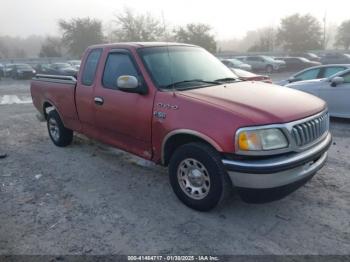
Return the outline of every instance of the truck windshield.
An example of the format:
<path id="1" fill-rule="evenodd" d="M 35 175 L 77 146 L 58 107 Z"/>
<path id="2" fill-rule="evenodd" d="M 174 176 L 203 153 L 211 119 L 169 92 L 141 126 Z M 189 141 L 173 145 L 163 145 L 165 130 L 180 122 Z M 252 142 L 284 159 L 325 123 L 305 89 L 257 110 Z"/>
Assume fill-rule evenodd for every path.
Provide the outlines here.
<path id="1" fill-rule="evenodd" d="M 222 83 L 235 81 L 238 77 L 215 57 L 205 50 L 199 47 L 183 46 L 165 46 L 163 47 L 151 47 L 140 49 L 140 54 L 155 84 L 161 89 L 169 89 L 176 88 L 183 89 L 190 88 L 188 89 L 203 87 Z"/>

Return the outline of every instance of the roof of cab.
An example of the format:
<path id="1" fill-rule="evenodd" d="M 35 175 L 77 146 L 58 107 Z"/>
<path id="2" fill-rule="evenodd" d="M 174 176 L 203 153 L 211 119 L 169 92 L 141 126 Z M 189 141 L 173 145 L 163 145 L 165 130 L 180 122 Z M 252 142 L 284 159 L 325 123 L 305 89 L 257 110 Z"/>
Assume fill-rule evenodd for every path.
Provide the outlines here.
<path id="1" fill-rule="evenodd" d="M 139 48 L 144 47 L 152 47 L 171 46 L 190 46 L 195 47 L 195 45 L 187 44 L 183 43 L 169 42 L 120 42 L 116 43 L 102 44 L 90 46 L 89 48 L 105 48 L 112 47 L 110 48 L 127 47 Z"/>

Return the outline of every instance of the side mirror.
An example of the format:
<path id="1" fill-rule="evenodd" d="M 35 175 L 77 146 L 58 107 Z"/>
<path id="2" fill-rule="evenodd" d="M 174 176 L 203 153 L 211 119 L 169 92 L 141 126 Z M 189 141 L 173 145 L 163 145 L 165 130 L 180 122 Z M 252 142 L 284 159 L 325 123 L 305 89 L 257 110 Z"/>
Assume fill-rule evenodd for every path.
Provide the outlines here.
<path id="1" fill-rule="evenodd" d="M 299 80 L 293 77 L 290 77 L 288 80 L 289 83 L 292 83 L 297 81 Z"/>
<path id="2" fill-rule="evenodd" d="M 331 81 L 331 85 L 332 87 L 336 87 L 337 85 L 345 83 L 344 82 L 344 78 L 342 77 L 337 76 L 337 77 L 332 78 Z"/>
<path id="3" fill-rule="evenodd" d="M 125 92 L 134 93 L 140 93 L 139 87 L 140 85 L 138 80 L 135 76 L 127 75 L 123 75 L 117 78 L 117 85 L 118 89 Z"/>

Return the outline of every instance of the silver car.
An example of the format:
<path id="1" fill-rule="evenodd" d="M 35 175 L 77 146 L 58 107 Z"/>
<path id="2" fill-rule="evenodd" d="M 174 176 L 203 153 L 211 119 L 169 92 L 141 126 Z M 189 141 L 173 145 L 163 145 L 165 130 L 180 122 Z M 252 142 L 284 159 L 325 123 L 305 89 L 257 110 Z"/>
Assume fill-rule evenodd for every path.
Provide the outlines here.
<path id="1" fill-rule="evenodd" d="M 251 71 L 252 69 L 252 67 L 248 64 L 244 63 L 241 61 L 237 59 L 224 59 L 220 61 L 228 67 L 228 68 L 243 69 L 241 70 Z"/>
<path id="2" fill-rule="evenodd" d="M 268 73 L 271 73 L 275 71 L 279 71 L 284 69 L 286 68 L 286 64 L 284 61 L 276 60 L 271 57 L 267 56 L 247 56 L 245 57 L 240 57 L 239 60 L 252 66 L 252 69 L 257 71 L 260 70 L 264 71 Z"/>
<path id="3" fill-rule="evenodd" d="M 327 78 L 339 72 L 343 71 L 347 69 L 350 69 L 350 64 L 335 64 L 331 65 L 326 65 L 311 67 L 298 72 L 293 75 L 287 79 L 276 82 L 275 84 L 283 86 L 295 82 L 308 80 L 317 79 Z"/>
<path id="4" fill-rule="evenodd" d="M 346 70 L 338 73 L 327 78 L 318 79 L 302 81 L 297 82 L 286 85 L 286 87 L 292 88 L 312 94 L 321 98 L 327 102 L 330 115 L 335 117 L 350 118 L 350 69 Z"/>

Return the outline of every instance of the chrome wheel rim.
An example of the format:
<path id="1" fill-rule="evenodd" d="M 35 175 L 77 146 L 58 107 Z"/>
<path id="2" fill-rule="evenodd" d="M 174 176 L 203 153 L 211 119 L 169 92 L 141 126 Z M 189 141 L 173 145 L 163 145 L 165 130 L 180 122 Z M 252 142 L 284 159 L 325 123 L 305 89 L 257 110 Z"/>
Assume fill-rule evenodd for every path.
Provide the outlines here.
<path id="1" fill-rule="evenodd" d="M 53 139 L 53 140 L 58 141 L 60 136 L 59 129 L 58 125 L 56 120 L 52 118 L 50 118 L 48 123 L 49 125 L 49 130 L 50 134 Z"/>
<path id="2" fill-rule="evenodd" d="M 177 173 L 178 182 L 183 192 L 188 196 L 193 199 L 199 200 L 204 198 L 208 195 L 210 188 L 210 179 L 209 174 L 207 170 L 203 164 L 195 159 L 187 158 L 181 162 L 178 168 Z"/>

